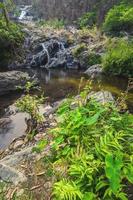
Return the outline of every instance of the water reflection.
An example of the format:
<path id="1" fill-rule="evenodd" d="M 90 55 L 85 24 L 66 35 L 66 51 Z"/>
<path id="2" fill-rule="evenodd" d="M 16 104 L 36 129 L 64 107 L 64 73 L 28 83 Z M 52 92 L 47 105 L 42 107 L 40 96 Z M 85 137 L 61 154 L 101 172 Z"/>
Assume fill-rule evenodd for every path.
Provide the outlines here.
<path id="1" fill-rule="evenodd" d="M 68 70 L 59 70 L 61 71 L 56 70 L 52 70 L 50 71 L 42 69 L 30 69 L 29 68 L 28 73 L 33 76 L 38 77 L 42 91 L 43 92 L 44 92 L 45 97 L 49 97 L 49 101 L 53 102 L 72 95 L 77 95 L 80 81 L 81 77 L 85 76 L 84 75 L 83 72 Z M 24 134 L 26 128 L 25 121 L 25 114 L 21 113 L 18 113 L 14 114 L 13 109 L 14 111 L 14 106 L 12 106 L 21 95 L 21 93 L 13 93 L 0 97 L 0 120 L 4 119 L 2 118 L 6 118 L 4 121 L 4 128 L 0 122 L 0 148 L 4 148 L 7 147 L 14 138 L 21 136 Z M 112 92 L 115 96 L 119 96 L 121 92 L 122 92 L 126 89 L 128 80 L 126 79 L 115 77 L 103 76 L 93 82 L 93 90 L 97 91 L 102 89 L 105 90 Z M 131 91 L 128 95 L 128 99 L 127 101 L 130 108 L 133 112 L 133 94 Z M 89 78 L 85 78 L 82 84 L 83 88 Z"/>

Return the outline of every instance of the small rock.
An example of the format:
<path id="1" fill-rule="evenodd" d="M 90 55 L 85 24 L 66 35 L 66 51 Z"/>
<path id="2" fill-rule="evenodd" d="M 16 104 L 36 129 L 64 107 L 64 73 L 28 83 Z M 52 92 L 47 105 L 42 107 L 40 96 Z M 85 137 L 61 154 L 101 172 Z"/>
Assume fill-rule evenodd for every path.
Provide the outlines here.
<path id="1" fill-rule="evenodd" d="M 52 106 L 49 105 L 45 107 L 43 111 L 44 113 L 44 115 L 48 115 L 48 112 L 49 114 L 52 109 L 53 109 Z"/>
<path id="2" fill-rule="evenodd" d="M 6 125 L 10 123 L 11 123 L 11 119 L 9 118 L 3 118 L 1 119 L 0 120 L 0 128 L 2 128 L 2 129 L 8 126 Z"/>
<path id="3" fill-rule="evenodd" d="M 50 121 L 51 120 L 53 119 L 53 115 L 51 113 L 49 116 Z"/>
<path id="4" fill-rule="evenodd" d="M 20 147 L 24 144 L 24 141 L 23 140 L 19 140 L 17 141 L 16 141 L 13 147 L 15 149 L 19 148 Z"/>
<path id="5" fill-rule="evenodd" d="M 94 65 L 88 68 L 84 73 L 85 74 L 89 76 L 90 77 L 96 77 L 102 74 L 103 72 L 102 68 L 99 64 L 95 64 L 97 65 Z"/>
<path id="6" fill-rule="evenodd" d="M 16 193 L 17 198 L 18 197 L 22 195 L 23 195 L 24 191 L 24 189 L 19 189 Z"/>
<path id="7" fill-rule="evenodd" d="M 46 136 L 46 133 L 41 133 L 37 134 L 35 137 L 34 135 L 34 140 L 36 141 L 40 141 L 42 139 Z"/>
<path id="8" fill-rule="evenodd" d="M 54 123 L 50 123 L 50 127 L 56 127 L 57 125 L 57 123 L 53 122 Z"/>

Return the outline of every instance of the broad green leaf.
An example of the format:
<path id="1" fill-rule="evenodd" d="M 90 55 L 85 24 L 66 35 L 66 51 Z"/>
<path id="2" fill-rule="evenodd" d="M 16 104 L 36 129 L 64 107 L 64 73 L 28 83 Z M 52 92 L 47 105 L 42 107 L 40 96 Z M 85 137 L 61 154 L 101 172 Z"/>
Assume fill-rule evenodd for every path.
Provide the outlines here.
<path id="1" fill-rule="evenodd" d="M 110 186 L 114 194 L 116 194 L 119 190 L 121 186 L 120 184 L 121 180 L 121 169 L 123 165 L 122 158 L 122 157 L 119 153 L 118 151 L 118 153 L 115 157 L 111 154 L 106 155 L 105 162 L 106 165 L 105 170 L 106 175 L 109 180 Z"/>

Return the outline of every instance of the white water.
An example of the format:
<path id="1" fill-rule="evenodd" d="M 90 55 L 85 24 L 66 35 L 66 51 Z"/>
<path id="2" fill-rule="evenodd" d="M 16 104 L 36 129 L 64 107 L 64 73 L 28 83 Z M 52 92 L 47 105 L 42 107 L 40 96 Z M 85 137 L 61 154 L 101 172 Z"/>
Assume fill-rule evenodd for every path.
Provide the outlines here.
<path id="1" fill-rule="evenodd" d="M 49 64 L 50 60 L 50 58 L 49 53 L 44 44 L 45 43 L 40 44 L 42 45 L 43 51 L 44 52 L 46 52 L 47 58 L 47 64 L 44 66 L 47 68 Z"/>
<path id="2" fill-rule="evenodd" d="M 32 6 L 30 5 L 25 5 L 27 6 L 20 7 L 21 14 L 20 15 L 18 19 L 21 21 L 24 20 L 32 20 L 33 16 L 27 16 L 28 12 L 31 10 Z"/>

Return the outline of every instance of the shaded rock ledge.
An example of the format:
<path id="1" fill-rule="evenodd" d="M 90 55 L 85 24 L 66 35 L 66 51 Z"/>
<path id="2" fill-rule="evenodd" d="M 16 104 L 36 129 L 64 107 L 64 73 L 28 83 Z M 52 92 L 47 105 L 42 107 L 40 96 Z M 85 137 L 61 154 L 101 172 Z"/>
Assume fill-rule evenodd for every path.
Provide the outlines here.
<path id="1" fill-rule="evenodd" d="M 29 81 L 31 79 L 27 73 L 19 71 L 7 71 L 9 72 L 4 72 L 0 73 L 0 95 L 6 94 L 10 92 L 10 91 L 14 91 L 18 89 L 17 87 L 19 86 L 23 88 L 24 88 L 25 85 L 27 81 Z"/>

